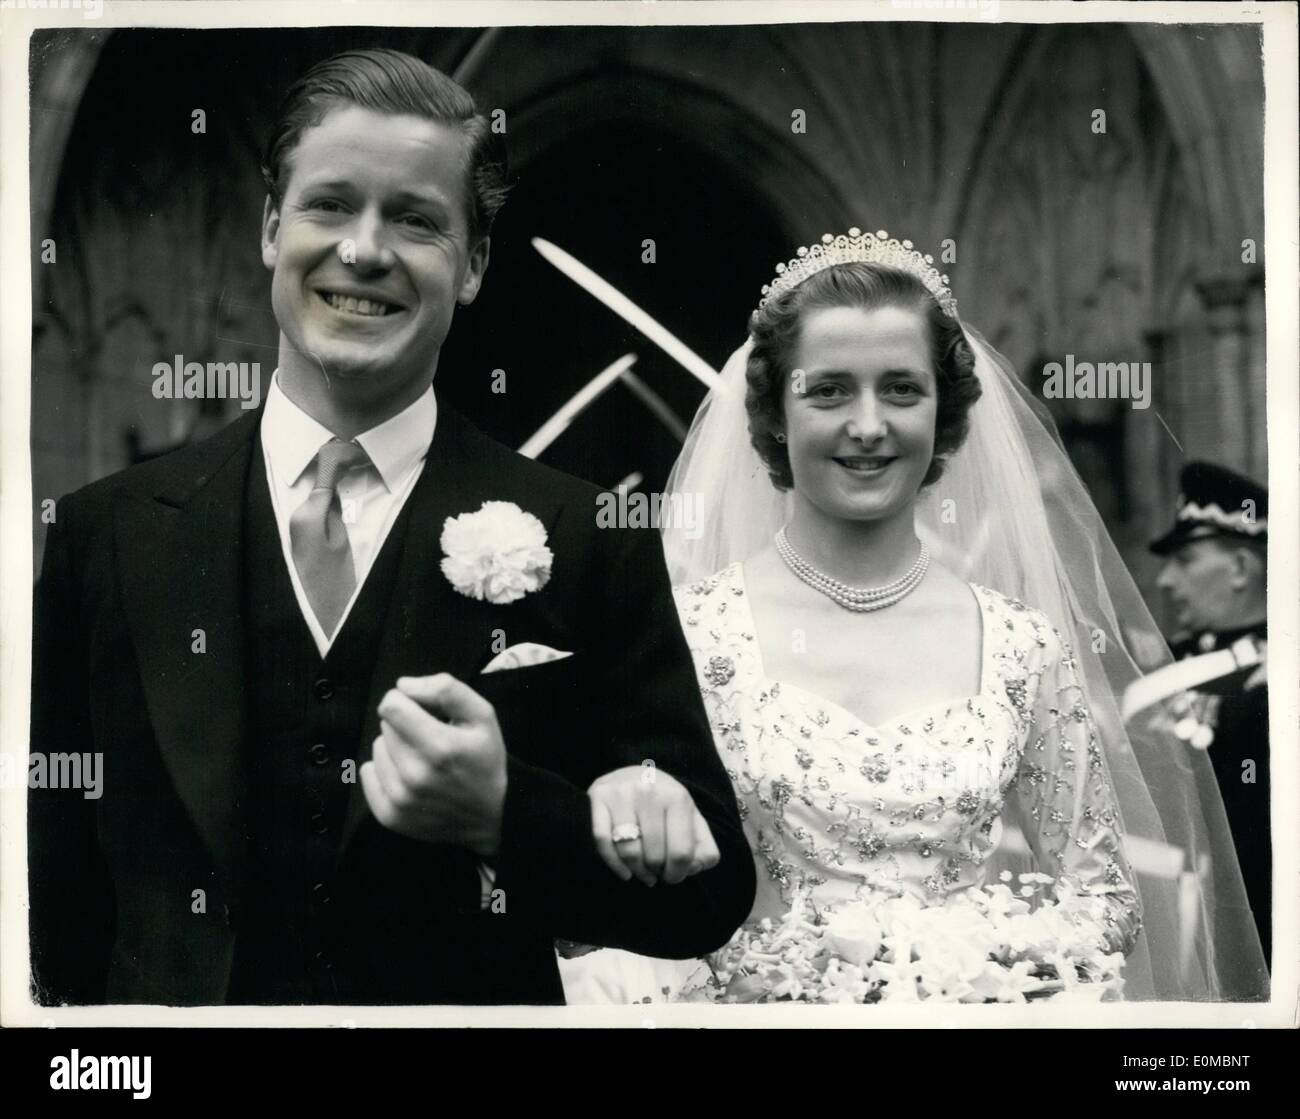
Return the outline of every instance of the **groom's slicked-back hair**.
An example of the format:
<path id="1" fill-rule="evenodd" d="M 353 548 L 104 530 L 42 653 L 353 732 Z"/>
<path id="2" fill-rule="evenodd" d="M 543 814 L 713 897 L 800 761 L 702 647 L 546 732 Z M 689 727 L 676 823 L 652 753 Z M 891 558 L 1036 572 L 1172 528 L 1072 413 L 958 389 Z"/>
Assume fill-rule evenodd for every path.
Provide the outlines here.
<path id="1" fill-rule="evenodd" d="M 466 139 L 466 201 L 471 240 L 487 236 L 507 194 L 508 158 L 504 136 L 494 132 L 468 92 L 448 76 L 409 54 L 385 48 L 344 51 L 315 65 L 295 82 L 284 97 L 261 164 L 263 178 L 274 205 L 280 207 L 291 168 L 292 154 L 306 130 L 319 124 L 331 110 L 353 104 L 386 115 L 413 115 L 459 128 Z"/>

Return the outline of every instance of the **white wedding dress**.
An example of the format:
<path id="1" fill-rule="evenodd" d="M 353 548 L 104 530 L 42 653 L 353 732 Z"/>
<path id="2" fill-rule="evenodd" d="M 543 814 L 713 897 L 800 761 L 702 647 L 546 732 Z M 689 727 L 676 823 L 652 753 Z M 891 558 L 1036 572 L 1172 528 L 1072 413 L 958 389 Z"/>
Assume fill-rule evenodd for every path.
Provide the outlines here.
<path id="1" fill-rule="evenodd" d="M 1092 720 L 1084 705 L 1071 650 L 1042 613 L 990 589 L 971 583 L 983 619 L 982 666 L 979 693 L 910 711 L 874 726 L 813 692 L 764 673 L 741 564 L 734 563 L 711 578 L 675 589 L 676 598 L 717 747 L 732 781 L 759 876 L 753 920 L 787 911 L 795 890 L 806 892 L 822 912 L 908 893 L 929 906 L 986 879 L 1005 827 L 1019 828 L 1037 869 L 1105 900 L 1109 950 L 1130 951 L 1142 924 L 1133 875 L 1122 848 L 1118 815 Z M 666 962 L 619 951 L 599 950 L 560 963 L 569 1003 L 671 1001 L 708 971 L 696 961 Z"/>

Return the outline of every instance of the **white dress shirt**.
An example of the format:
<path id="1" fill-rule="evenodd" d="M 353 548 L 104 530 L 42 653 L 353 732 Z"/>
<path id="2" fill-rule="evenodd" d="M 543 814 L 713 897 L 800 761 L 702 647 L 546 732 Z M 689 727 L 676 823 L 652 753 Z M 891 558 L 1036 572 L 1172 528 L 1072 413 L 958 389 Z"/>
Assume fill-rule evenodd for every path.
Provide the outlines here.
<path id="1" fill-rule="evenodd" d="M 278 370 L 271 383 L 262 420 L 261 434 L 267 477 L 284 557 L 299 608 L 323 659 L 340 631 L 391 528 L 422 471 L 436 426 L 437 408 L 432 387 L 400 413 L 355 438 L 370 458 L 370 466 L 347 472 L 337 485 L 356 576 L 356 587 L 341 616 L 334 634 L 326 634 L 315 616 L 293 560 L 290 537 L 290 517 L 309 498 L 315 479 L 315 455 L 334 434 L 300 409 L 279 389 Z M 489 907 L 495 876 L 493 869 L 482 861 L 477 865 L 481 887 L 480 908 Z"/>
<path id="2" fill-rule="evenodd" d="M 325 634 L 312 609 L 293 560 L 290 536 L 290 517 L 309 497 L 316 478 L 316 454 L 334 435 L 290 400 L 278 386 L 278 371 L 271 383 L 262 420 L 261 436 L 268 482 L 285 562 L 299 607 L 322 659 L 349 615 L 377 555 L 423 469 L 436 424 L 437 408 L 432 387 L 400 413 L 356 437 L 356 442 L 368 453 L 370 465 L 347 472 L 339 482 L 338 491 L 357 583 L 333 634 Z"/>

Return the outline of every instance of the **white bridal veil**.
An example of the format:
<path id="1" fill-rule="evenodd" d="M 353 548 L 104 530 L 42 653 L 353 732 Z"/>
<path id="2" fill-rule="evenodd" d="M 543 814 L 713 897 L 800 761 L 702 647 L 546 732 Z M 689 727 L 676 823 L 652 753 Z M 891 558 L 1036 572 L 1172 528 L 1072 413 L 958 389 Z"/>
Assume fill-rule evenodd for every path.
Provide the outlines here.
<path id="1" fill-rule="evenodd" d="M 1086 700 L 1101 740 L 1143 906 L 1144 930 L 1125 968 L 1125 999 L 1242 1001 L 1268 999 L 1268 975 L 1208 754 L 1191 748 L 1149 719 L 1123 723 L 1119 701 L 1132 681 L 1171 660 L 1168 649 L 1042 405 L 1034 401 L 1006 360 L 964 322 L 983 392 L 971 411 L 970 434 L 939 482 L 925 491 L 917 511 L 917 531 L 937 559 L 968 580 L 1010 595 L 1044 612 L 1074 649 Z M 765 546 L 786 520 L 788 496 L 775 489 L 749 439 L 744 401 L 748 340 L 727 362 L 720 383 L 700 406 L 668 485 L 671 493 L 695 494 L 703 504 L 703 533 L 666 526 L 664 546 L 675 583 L 703 578 Z M 1029 850 L 1015 828 L 1005 826 L 995 868 L 1027 869 Z"/>

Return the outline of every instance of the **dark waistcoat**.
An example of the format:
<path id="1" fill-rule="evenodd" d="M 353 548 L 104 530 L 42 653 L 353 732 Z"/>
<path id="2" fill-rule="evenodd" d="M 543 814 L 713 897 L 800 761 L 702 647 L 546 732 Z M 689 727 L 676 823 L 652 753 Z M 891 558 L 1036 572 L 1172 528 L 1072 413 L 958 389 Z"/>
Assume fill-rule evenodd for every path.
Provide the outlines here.
<path id="1" fill-rule="evenodd" d="M 259 440 L 255 445 L 245 493 L 243 574 L 248 714 L 245 759 L 249 780 L 249 878 L 247 895 L 236 922 L 238 940 L 228 1002 L 296 1004 L 336 1001 L 347 954 L 338 952 L 332 937 L 333 878 L 347 801 L 358 780 L 355 759 L 366 715 L 371 677 L 408 520 L 409 502 L 393 525 L 340 632 L 322 660 L 300 610 L 286 566 L 274 514 Z"/>

